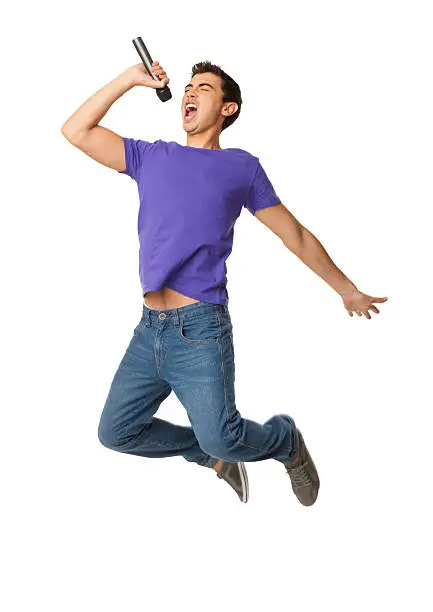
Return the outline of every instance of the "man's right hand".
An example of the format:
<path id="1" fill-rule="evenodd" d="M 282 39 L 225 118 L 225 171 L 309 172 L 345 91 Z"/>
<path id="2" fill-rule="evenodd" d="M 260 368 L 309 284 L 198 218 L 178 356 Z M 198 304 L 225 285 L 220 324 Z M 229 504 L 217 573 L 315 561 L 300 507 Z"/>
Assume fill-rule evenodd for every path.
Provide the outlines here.
<path id="1" fill-rule="evenodd" d="M 156 89 L 165 87 L 168 84 L 169 80 L 166 73 L 160 65 L 158 61 L 154 61 L 152 64 L 152 72 L 161 80 L 157 81 L 150 75 L 142 62 L 132 66 L 125 71 L 133 85 L 139 85 Z"/>
<path id="2" fill-rule="evenodd" d="M 126 169 L 126 161 L 123 137 L 108 129 L 98 124 L 116 99 L 137 84 L 155 89 L 164 87 L 168 84 L 169 79 L 157 60 L 152 65 L 152 71 L 160 80 L 155 80 L 147 71 L 142 62 L 130 67 L 88 99 L 65 123 L 62 127 L 62 134 L 76 147 L 103 165 L 122 172 Z"/>

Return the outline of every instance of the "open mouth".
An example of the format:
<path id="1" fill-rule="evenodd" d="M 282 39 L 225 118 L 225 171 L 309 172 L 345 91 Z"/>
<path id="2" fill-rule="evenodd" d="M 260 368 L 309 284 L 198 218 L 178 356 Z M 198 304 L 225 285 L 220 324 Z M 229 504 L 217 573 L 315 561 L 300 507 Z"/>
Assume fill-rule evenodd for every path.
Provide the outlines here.
<path id="1" fill-rule="evenodd" d="M 185 110 L 185 116 L 184 114 L 185 121 L 192 121 L 196 116 L 198 111 L 197 110 L 197 105 L 192 103 L 190 103 L 186 105 Z"/>

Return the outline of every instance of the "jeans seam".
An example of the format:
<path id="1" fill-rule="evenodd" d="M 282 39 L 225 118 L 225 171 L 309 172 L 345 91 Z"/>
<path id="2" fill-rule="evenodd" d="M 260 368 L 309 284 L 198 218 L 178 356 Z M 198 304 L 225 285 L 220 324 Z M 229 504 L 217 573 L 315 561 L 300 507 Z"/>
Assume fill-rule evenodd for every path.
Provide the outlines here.
<path id="1" fill-rule="evenodd" d="M 158 337 L 158 330 L 159 328 L 156 329 L 155 338 L 153 344 L 153 348 L 155 360 L 155 364 L 158 376 L 160 379 L 165 380 L 161 375 L 158 359 L 156 348 L 156 344 Z"/>
<path id="2" fill-rule="evenodd" d="M 228 409 L 227 392 L 227 388 L 226 373 L 224 365 L 224 361 L 222 347 L 222 342 L 220 342 L 220 351 L 222 367 L 224 387 L 224 400 L 227 417 L 226 423 L 229 432 L 234 442 L 248 448 L 251 448 L 260 452 L 267 452 L 267 450 L 262 448 L 256 447 L 245 443 L 240 440 L 236 441 L 232 431 L 230 428 L 230 414 Z M 218 316 L 219 322 L 221 321 L 219 314 L 217 312 Z"/>

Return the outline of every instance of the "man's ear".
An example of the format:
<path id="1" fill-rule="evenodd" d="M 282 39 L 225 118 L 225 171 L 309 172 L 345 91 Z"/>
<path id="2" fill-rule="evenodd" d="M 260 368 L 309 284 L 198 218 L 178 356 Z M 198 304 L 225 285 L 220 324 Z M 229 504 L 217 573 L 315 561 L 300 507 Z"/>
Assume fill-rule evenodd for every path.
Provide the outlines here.
<path id="1" fill-rule="evenodd" d="M 235 102 L 229 102 L 224 105 L 223 110 L 223 114 L 226 116 L 230 116 L 236 113 L 238 109 L 238 104 Z"/>

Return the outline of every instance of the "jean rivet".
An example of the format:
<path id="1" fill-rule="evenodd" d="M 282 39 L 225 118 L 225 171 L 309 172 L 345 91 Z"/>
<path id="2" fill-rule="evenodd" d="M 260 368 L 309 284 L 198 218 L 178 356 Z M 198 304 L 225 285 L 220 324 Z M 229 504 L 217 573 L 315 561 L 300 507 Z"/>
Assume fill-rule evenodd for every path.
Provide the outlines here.
<path id="1" fill-rule="evenodd" d="M 161 320 L 165 319 L 166 318 L 166 314 L 164 313 L 160 313 L 159 318 Z"/>

